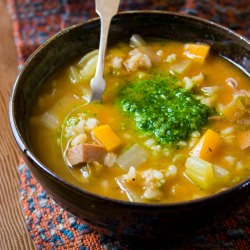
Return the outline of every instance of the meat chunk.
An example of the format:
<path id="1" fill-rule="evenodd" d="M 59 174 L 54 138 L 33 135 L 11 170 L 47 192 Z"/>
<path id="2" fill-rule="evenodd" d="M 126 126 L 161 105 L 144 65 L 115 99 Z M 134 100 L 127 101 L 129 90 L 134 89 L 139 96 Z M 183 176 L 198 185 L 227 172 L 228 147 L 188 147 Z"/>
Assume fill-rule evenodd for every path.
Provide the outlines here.
<path id="1" fill-rule="evenodd" d="M 74 165 L 81 163 L 94 161 L 103 162 L 106 152 L 103 146 L 102 146 L 95 144 L 82 143 L 68 149 L 68 159 L 71 164 Z"/>

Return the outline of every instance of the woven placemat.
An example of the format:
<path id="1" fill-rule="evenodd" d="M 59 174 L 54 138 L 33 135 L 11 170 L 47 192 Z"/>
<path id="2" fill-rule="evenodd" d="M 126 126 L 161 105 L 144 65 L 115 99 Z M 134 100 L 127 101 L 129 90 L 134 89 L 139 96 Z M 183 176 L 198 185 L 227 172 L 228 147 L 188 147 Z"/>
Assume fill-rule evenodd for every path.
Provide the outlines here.
<path id="1" fill-rule="evenodd" d="M 234 216 L 227 219 L 218 225 L 208 229 L 201 234 L 198 234 L 188 241 L 169 246 L 161 246 L 156 243 L 154 247 L 146 247 L 142 242 L 140 246 L 135 246 L 119 242 L 106 236 L 94 231 L 81 220 L 72 215 L 59 206 L 50 196 L 48 196 L 42 187 L 36 180 L 26 165 L 23 162 L 18 169 L 21 177 L 20 190 L 20 198 L 28 230 L 35 245 L 38 249 L 64 249 L 97 250 L 101 249 L 120 250 L 126 249 L 141 250 L 147 249 L 158 250 L 166 250 L 170 249 L 175 250 L 181 249 L 185 250 L 200 249 L 206 249 L 245 250 L 250 249 L 250 217 L 249 213 L 250 209 L 250 203 L 239 210 Z"/>
<path id="2" fill-rule="evenodd" d="M 89 250 L 110 249 L 114 250 L 123 249 L 149 249 L 143 243 L 139 246 L 134 246 L 127 244 L 123 244 L 94 231 L 82 221 L 61 208 L 44 190 L 34 177 L 23 161 L 18 168 L 20 175 L 20 199 L 28 230 L 33 241 L 37 249 L 74 249 Z M 13 20 L 14 34 L 18 55 L 19 66 L 21 67 L 30 54 L 41 44 L 61 29 L 76 23 L 84 21 L 92 17 L 96 16 L 94 9 L 94 0 L 84 0 L 80 1 L 74 0 L 55 0 L 51 1 L 27 0 L 8 0 L 8 5 Z M 215 22 L 220 23 L 250 38 L 249 22 L 247 22 L 250 12 L 249 5 L 249 0 L 241 1 L 212 1 L 156 0 L 152 1 L 146 0 L 121 0 L 120 10 L 155 9 L 181 12 L 206 18 Z M 236 214 L 215 227 L 209 229 L 202 234 L 196 236 L 187 242 L 183 242 L 175 245 L 160 247 L 156 246 L 152 249 L 236 249 L 243 250 L 250 249 L 250 205 L 249 203 Z"/>
<path id="3" fill-rule="evenodd" d="M 8 0 L 8 5 L 12 16 L 13 22 L 15 42 L 17 46 L 19 65 L 21 66 L 32 52 L 42 43 L 61 29 L 74 24 L 85 21 L 88 19 L 96 16 L 94 8 L 94 0 L 54 0 L 50 1 L 34 0 Z M 121 0 L 119 11 L 130 10 L 163 10 L 179 12 L 201 17 L 226 26 L 250 39 L 250 26 L 249 22 L 250 10 L 250 0 L 244 0 L 171 0 Z"/>

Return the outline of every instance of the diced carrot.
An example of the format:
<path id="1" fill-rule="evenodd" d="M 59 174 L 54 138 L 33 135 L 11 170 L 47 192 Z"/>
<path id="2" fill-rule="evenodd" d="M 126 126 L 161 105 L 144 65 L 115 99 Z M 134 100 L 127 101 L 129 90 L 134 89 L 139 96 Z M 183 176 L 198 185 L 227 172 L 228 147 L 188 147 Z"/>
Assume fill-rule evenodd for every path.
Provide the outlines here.
<path id="1" fill-rule="evenodd" d="M 184 48 L 185 49 L 184 54 L 185 55 L 189 58 L 196 62 L 201 63 L 203 63 L 205 60 L 207 56 L 210 49 L 210 46 L 206 44 L 194 44 L 190 43 L 192 44 L 186 44 Z"/>
<path id="2" fill-rule="evenodd" d="M 250 130 L 249 130 L 242 132 L 238 134 L 237 139 L 239 146 L 242 150 L 246 149 L 246 148 L 250 147 Z"/>
<path id="3" fill-rule="evenodd" d="M 113 151 L 120 147 L 122 143 L 121 139 L 119 138 L 109 125 L 102 125 L 97 127 L 93 130 L 93 134 L 96 139 L 101 143 L 103 144 L 107 151 Z"/>
<path id="4" fill-rule="evenodd" d="M 201 138 L 195 146 L 190 153 L 190 155 L 199 157 L 204 160 L 211 160 L 222 144 L 222 141 L 220 135 L 216 132 L 210 129 L 208 129 Z"/>

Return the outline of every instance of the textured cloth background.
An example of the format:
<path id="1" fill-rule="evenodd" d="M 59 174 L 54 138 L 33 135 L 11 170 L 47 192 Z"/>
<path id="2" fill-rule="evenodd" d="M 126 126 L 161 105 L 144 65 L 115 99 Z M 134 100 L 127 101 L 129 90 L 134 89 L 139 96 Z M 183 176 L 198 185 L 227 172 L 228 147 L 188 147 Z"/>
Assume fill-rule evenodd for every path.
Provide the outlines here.
<path id="1" fill-rule="evenodd" d="M 86 20 L 97 15 L 94 10 L 94 0 L 52 0 L 48 1 L 36 0 L 9 0 L 9 7 L 12 13 L 14 29 L 15 40 L 17 47 L 19 59 L 19 64 L 22 65 L 32 51 L 51 36 L 63 28 Z M 159 10 L 176 11 L 202 17 L 224 25 L 250 38 L 250 0 L 186 0 L 121 0 L 120 10 L 141 10 L 146 9 Z"/>
<path id="2" fill-rule="evenodd" d="M 250 204 L 241 208 L 236 215 L 223 221 L 221 224 L 210 228 L 203 233 L 195 236 L 189 241 L 183 242 L 170 246 L 159 246 L 156 241 L 155 247 L 149 248 L 142 243 L 140 246 L 135 246 L 118 242 L 96 232 L 92 230 L 82 221 L 65 211 L 48 196 L 41 186 L 32 175 L 30 171 L 24 163 L 19 166 L 19 171 L 21 179 L 21 187 L 20 191 L 21 197 L 21 201 L 28 229 L 31 237 L 38 249 L 69 249 L 92 250 L 102 249 L 105 250 L 121 250 L 125 249 L 132 250 L 176 250 L 180 249 L 185 250 L 205 249 L 209 250 L 213 249 L 232 250 L 246 250 L 250 249 L 250 217 L 249 213 L 250 209 Z"/>
<path id="3" fill-rule="evenodd" d="M 37 249 L 109 249 L 149 249 L 143 245 L 135 247 L 128 245 L 123 245 L 92 230 L 82 221 L 65 211 L 50 198 L 32 175 L 26 165 L 23 163 L 19 165 L 20 180 L 20 199 L 29 233 Z M 17 49 L 19 66 L 21 66 L 30 54 L 42 43 L 61 29 L 70 25 L 84 21 L 92 17 L 96 16 L 94 9 L 94 1 L 59 0 L 44 1 L 40 0 L 9 0 L 9 8 L 13 19 L 14 35 Z M 126 0 L 121 1 L 120 10 L 153 9 L 176 11 L 206 18 L 229 27 L 249 38 L 249 21 L 250 7 L 249 0 L 241 1 L 195 1 L 171 0 L 167 1 L 159 0 L 152 1 L 146 0 Z M 215 228 L 211 228 L 202 235 L 198 235 L 188 242 L 179 243 L 178 245 L 161 247 L 155 246 L 154 249 L 246 249 L 250 249 L 249 204 L 242 208 L 235 216 L 226 220 Z"/>

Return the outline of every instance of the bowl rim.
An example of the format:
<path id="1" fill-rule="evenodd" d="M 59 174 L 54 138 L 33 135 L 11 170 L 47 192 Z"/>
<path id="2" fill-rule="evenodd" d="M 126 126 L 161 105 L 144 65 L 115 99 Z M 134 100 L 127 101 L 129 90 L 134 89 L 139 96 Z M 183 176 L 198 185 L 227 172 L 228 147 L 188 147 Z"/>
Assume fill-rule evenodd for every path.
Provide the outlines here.
<path id="1" fill-rule="evenodd" d="M 14 112 L 15 101 L 14 101 L 19 83 L 30 62 L 46 47 L 54 40 L 62 36 L 72 30 L 82 26 L 86 26 L 94 22 L 99 22 L 100 18 L 98 16 L 77 24 L 72 25 L 61 30 L 53 35 L 37 48 L 27 59 L 20 70 L 13 85 L 9 100 L 9 121 L 11 130 L 15 140 L 20 150 L 25 154 L 27 158 L 35 163 L 37 167 L 41 169 L 48 175 L 53 177 L 53 178 L 77 192 L 98 200 L 108 202 L 122 206 L 130 207 L 154 209 L 157 208 L 176 208 L 178 207 L 200 205 L 200 203 L 206 203 L 215 199 L 219 199 L 230 194 L 241 190 L 247 188 L 250 190 L 250 177 L 233 186 L 214 194 L 191 200 L 178 201 L 178 202 L 161 203 L 151 202 L 153 203 L 134 202 L 112 198 L 107 196 L 97 194 L 84 189 L 74 184 L 73 184 L 61 177 L 43 164 L 27 145 L 24 140 L 18 128 L 15 117 Z M 142 14 L 150 15 L 154 14 L 159 15 L 164 15 L 175 16 L 193 20 L 204 23 L 206 25 L 214 26 L 223 31 L 245 42 L 250 46 L 250 41 L 245 37 L 222 25 L 203 18 L 182 13 L 178 13 L 169 11 L 153 10 L 137 10 L 133 11 L 121 11 L 115 16 L 134 15 L 144 15 Z"/>

